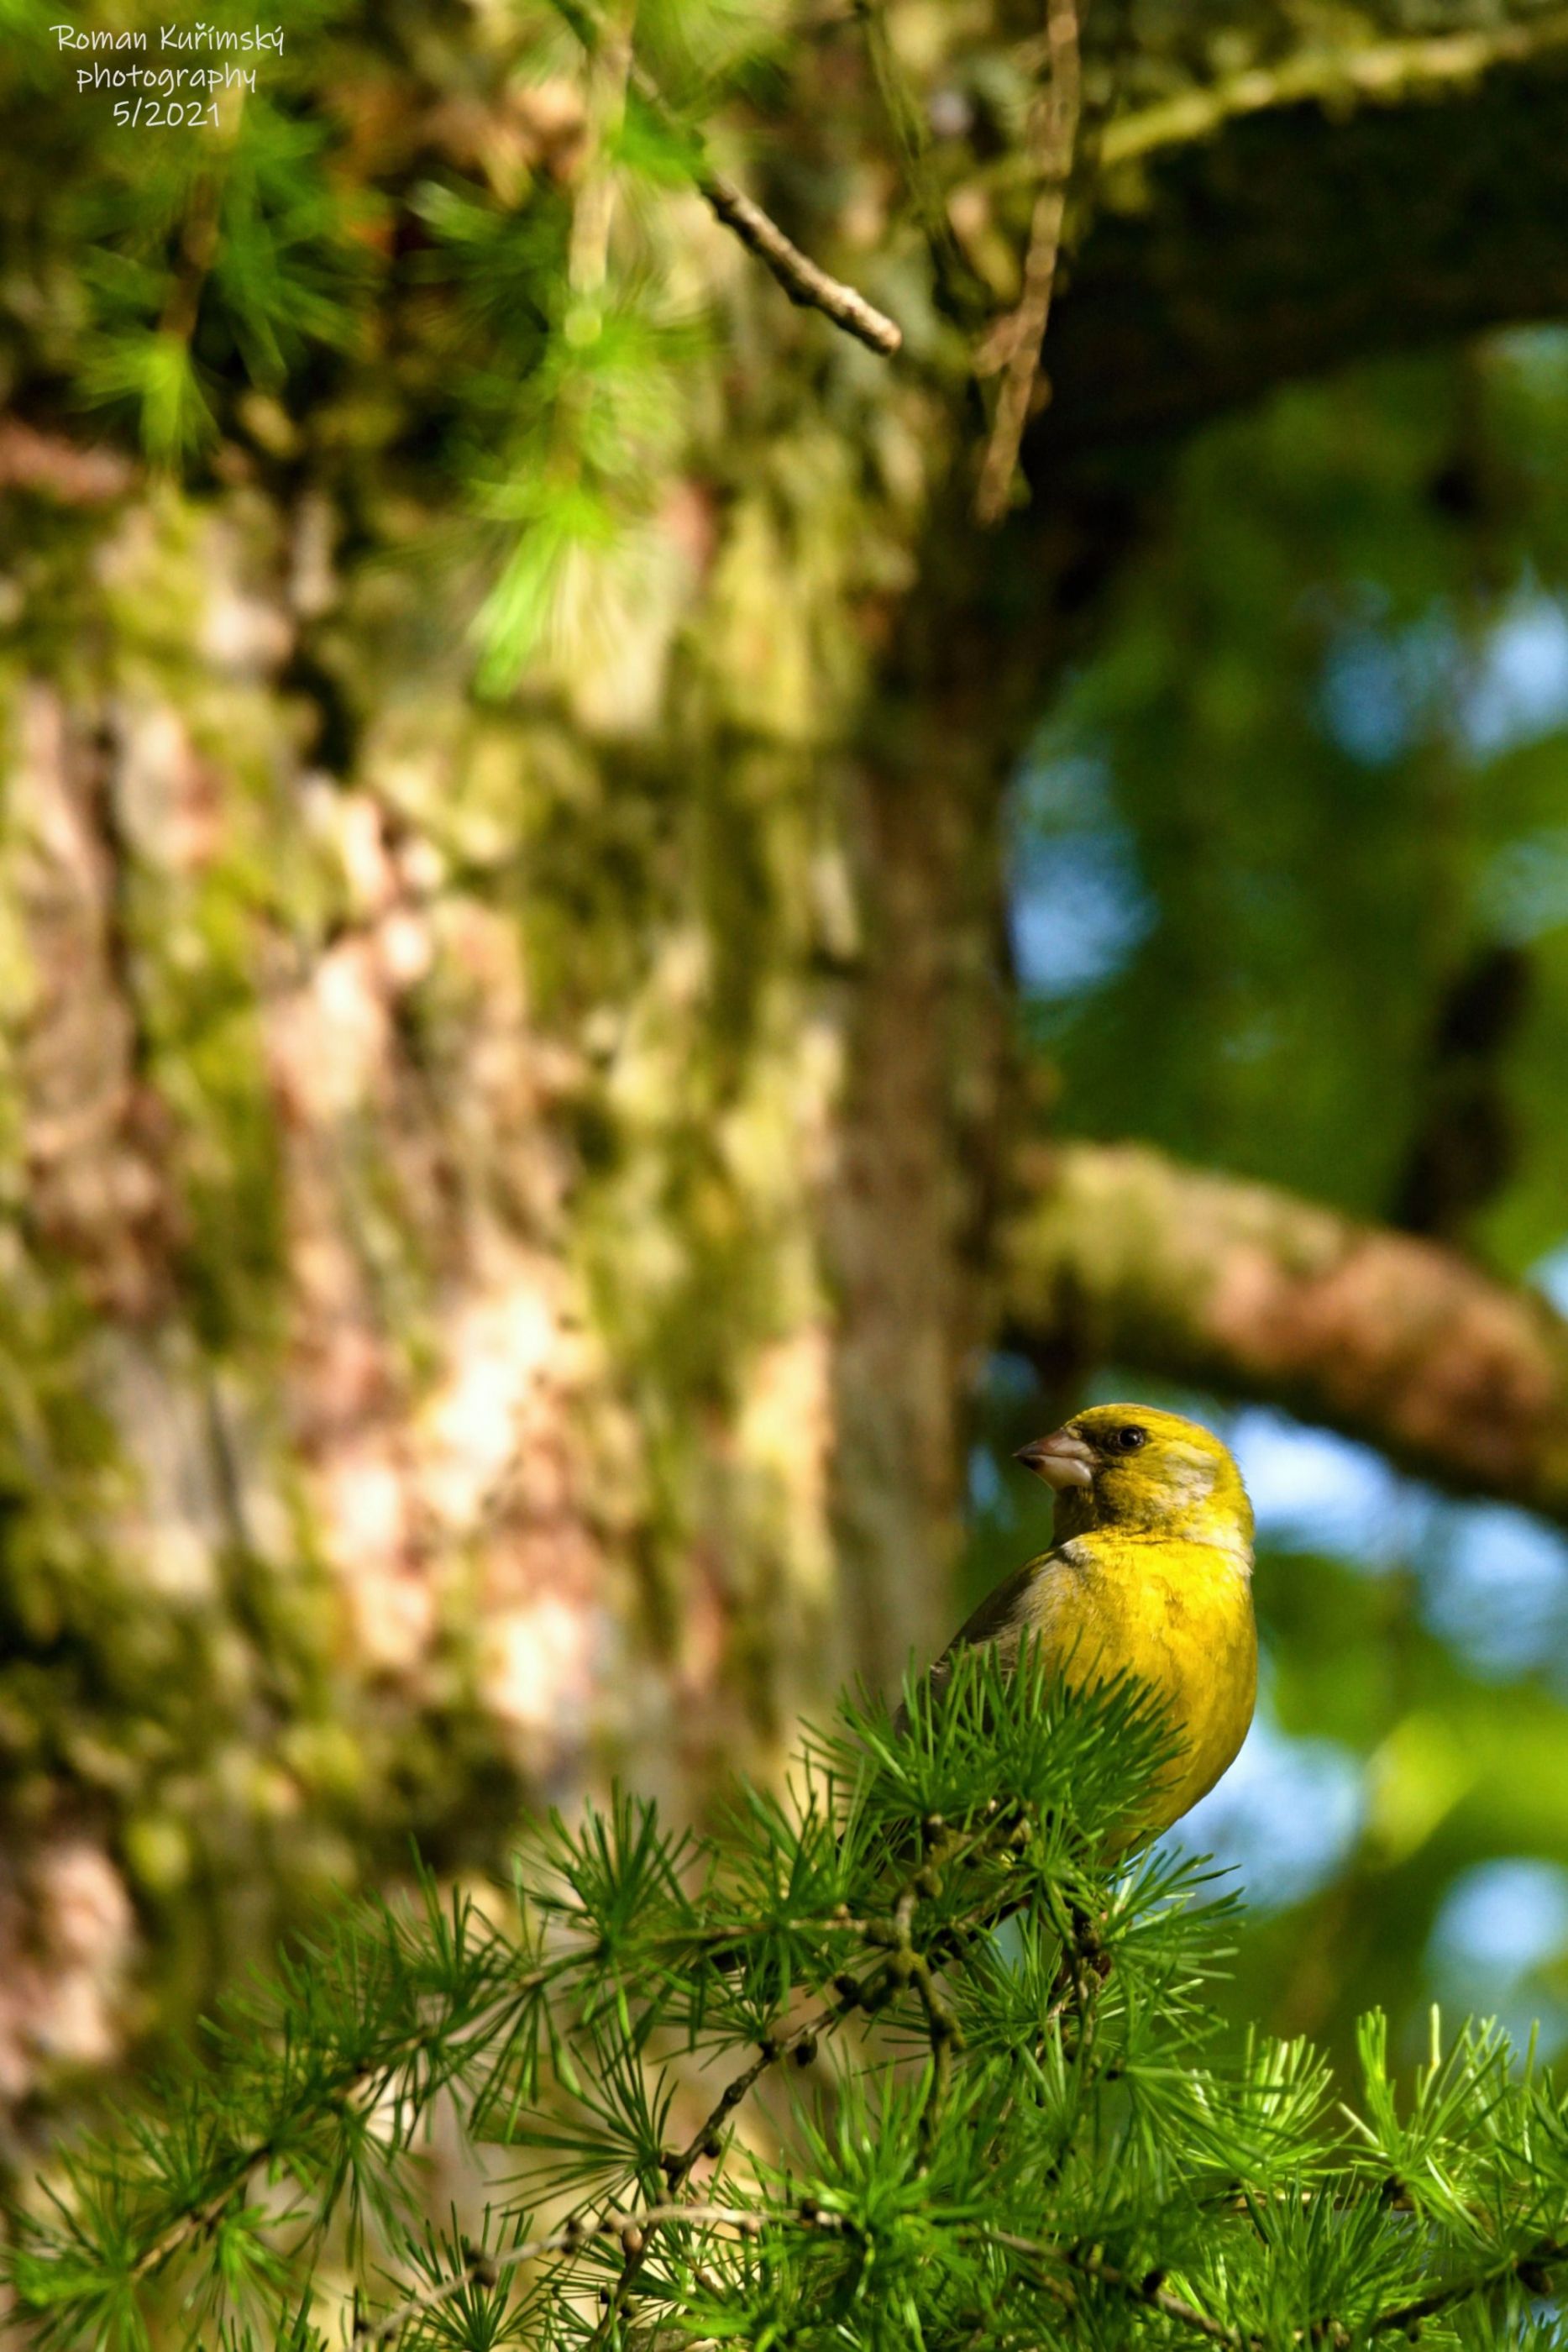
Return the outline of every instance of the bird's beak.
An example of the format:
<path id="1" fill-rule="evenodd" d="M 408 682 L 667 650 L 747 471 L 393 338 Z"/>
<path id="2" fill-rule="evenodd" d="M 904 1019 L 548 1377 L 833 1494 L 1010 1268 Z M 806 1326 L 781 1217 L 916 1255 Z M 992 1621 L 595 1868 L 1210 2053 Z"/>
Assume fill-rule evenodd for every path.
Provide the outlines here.
<path id="1" fill-rule="evenodd" d="M 1055 1490 L 1091 1486 L 1093 1476 L 1093 1457 L 1084 1441 L 1070 1430 L 1062 1429 L 1049 1436 L 1035 1440 L 1019 1450 L 1013 1457 Z"/>

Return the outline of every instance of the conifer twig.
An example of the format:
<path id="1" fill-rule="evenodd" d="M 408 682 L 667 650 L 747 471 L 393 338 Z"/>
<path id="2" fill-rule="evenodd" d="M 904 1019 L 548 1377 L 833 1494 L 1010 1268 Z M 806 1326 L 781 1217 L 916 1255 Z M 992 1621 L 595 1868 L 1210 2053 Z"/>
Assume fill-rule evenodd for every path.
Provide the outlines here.
<path id="1" fill-rule="evenodd" d="M 217 2189 L 182 2210 L 136 2258 L 128 2273 L 132 2284 L 141 2284 L 182 2249 L 216 2223 L 254 2169 L 277 2154 L 276 2131 L 246 2146 L 232 2158 Z M 342 2105 L 371 2084 L 382 2086 L 424 2046 L 423 2040 L 411 2036 L 403 2051 L 382 2053 L 373 2062 L 345 2065 L 329 2095 Z M 478 2041 L 514 2006 L 539 1990 L 563 1969 L 559 1958 L 525 1974 L 488 2012 L 473 2021 L 468 2038 Z M 323 2086 L 313 2086 L 319 2097 Z"/>
<path id="2" fill-rule="evenodd" d="M 1538 2294 L 1549 2292 L 1545 2273 L 1568 2261 L 1568 2240 L 1543 2240 L 1486 2272 L 1465 2275 L 1437 2287 L 1403 2305 L 1378 2315 L 1368 2325 L 1368 2334 L 1410 2331 L 1423 2321 L 1457 2304 L 1490 2292 L 1517 2277 Z"/>
<path id="3" fill-rule="evenodd" d="M 1161 2273 L 1152 2271 L 1140 2280 L 1133 2278 L 1091 2253 L 1063 2249 L 1061 2256 L 1071 2267 L 1136 2302 L 1146 2305 L 1212 2341 L 1240 2349 L 1248 2341 L 1239 2331 L 1226 2326 L 1165 2287 Z"/>
<path id="4" fill-rule="evenodd" d="M 1244 2352 L 1249 2342 L 1239 2331 L 1226 2326 L 1165 2286 L 1163 2273 L 1155 2270 L 1137 2281 L 1092 2253 L 1047 2244 L 1015 2233 L 988 2227 L 982 2232 L 988 2242 L 1041 2263 L 1061 2263 L 1138 2304 L 1149 2306 L 1208 2339 L 1232 2347 L 1232 2352 Z M 1071 2290 L 1045 2271 L 1037 2274 L 1037 2284 L 1063 2302 L 1074 2303 Z"/>
<path id="5" fill-rule="evenodd" d="M 1042 1695 L 1015 1666 L 979 1657 L 954 1669 L 959 1693 L 913 1750 L 888 1745 L 884 1712 L 848 1706 L 842 1731 L 807 1748 L 805 1803 L 758 1797 L 732 1815 L 723 1843 L 664 1831 L 653 1806 L 621 1797 L 576 1832 L 557 1820 L 517 1864 L 518 1933 L 427 1888 L 423 1916 L 388 1910 L 308 1946 L 277 1993 L 241 2006 L 223 2029 L 219 2065 L 172 2080 L 156 2113 L 67 2154 L 47 2212 L 20 2212 L 1 2273 L 26 2342 L 63 2352 L 100 2342 L 109 2311 L 135 2327 L 152 2277 L 183 2342 L 204 2345 L 239 2295 L 302 2344 L 312 2305 L 348 2287 L 350 2352 L 510 2341 L 622 2349 L 712 2326 L 704 2352 L 809 2328 L 849 2302 L 959 2348 L 1185 2340 L 1198 2352 L 1333 2352 L 1548 2294 L 1568 2257 L 1563 2086 L 1544 2074 L 1516 2078 L 1502 2038 L 1473 2027 L 1418 2080 L 1414 2138 L 1403 2125 L 1380 2023 L 1363 2032 L 1369 2121 L 1331 2108 L 1328 2068 L 1304 2046 L 1266 2044 L 1217 2069 L 1201 2054 L 1215 2021 L 1194 1997 L 1222 1948 L 1195 1865 L 1120 1861 L 1132 1780 L 1152 1788 L 1165 1752 L 1134 1693 Z M 498 2212 L 436 2232 L 414 2200 L 421 2127 L 450 2097 L 466 2147 L 533 2150 Z M 742 2104 L 767 2071 L 812 2063 L 820 2034 L 833 2061 L 766 2157 L 739 2125 Z M 1296 2263 L 1260 2208 L 1321 2202 L 1321 2217 L 1349 2215 L 1332 2283 Z M 680 2049 L 716 2053 L 706 2121 L 685 2149 L 669 2146 Z M 1022 1909 L 1034 1918 L 1019 1953 L 991 1950 L 988 1931 Z M 1134 2090 L 1145 2127 L 1125 2133 L 1117 2084 Z M 891 2033 L 826 2037 L 886 2015 Z M 1343 2154 L 1343 2117 L 1370 2144 Z"/>
<path id="6" fill-rule="evenodd" d="M 370 2352 L 394 2340 L 413 2321 L 435 2309 L 472 2284 L 492 2288 L 510 2271 L 552 2253 L 573 2252 L 598 2236 L 618 2241 L 629 2252 L 637 2247 L 645 2230 L 676 2224 L 737 2229 L 744 2237 L 759 2235 L 768 2217 L 752 2208 L 682 2202 L 651 2207 L 633 2216 L 611 2208 L 592 2221 L 570 2219 L 555 2231 L 496 2252 L 472 2248 L 462 2268 L 434 2280 L 373 2323 L 357 2327 L 351 2340 L 358 2352 Z M 818 2212 L 795 2216 L 803 2226 L 831 2230 L 839 2226 L 837 2216 Z"/>
<path id="7" fill-rule="evenodd" d="M 632 11 L 623 5 L 613 11 L 590 57 L 588 129 L 585 157 L 579 170 L 568 256 L 568 280 L 574 297 L 595 301 L 601 296 L 607 274 L 616 184 L 614 172 L 606 152 L 619 135 L 624 114 L 632 41 Z"/>
<path id="8" fill-rule="evenodd" d="M 928 1960 L 912 1951 L 908 1927 L 920 1895 L 929 1891 L 928 1864 L 924 1864 L 895 1900 L 894 1921 L 904 1916 L 902 1942 L 897 1928 L 847 1917 L 836 1925 L 891 1949 L 891 1958 L 862 1982 L 846 1972 L 835 1979 L 835 1997 L 787 2036 L 768 2035 L 757 2058 L 726 2085 L 714 2107 L 685 2147 L 664 2168 L 671 2193 L 682 2188 L 702 2156 L 716 2152 L 719 2130 L 763 2074 L 784 2058 L 813 2051 L 819 2040 L 859 2009 L 881 2006 L 881 1987 L 894 1990 L 903 1973 L 898 1963 L 907 1952 L 927 1979 L 920 1998 L 928 2004 L 931 1973 Z M 591 2345 L 601 2343 L 621 2310 L 647 2255 L 646 2238 L 631 2257 Z M 975 1856 L 1003 1834 L 1011 1836 L 1014 1824 L 998 1825 L 990 1820 L 948 1850 L 952 1863 Z M 939 2030 L 950 2067 L 952 2034 L 957 2023 L 944 1996 L 938 1995 L 946 2021 Z M 934 2089 L 946 2088 L 946 2070 L 937 2056 L 938 2029 L 933 2025 Z M 903 1981 L 909 1981 L 916 1972 L 912 1965 Z"/>

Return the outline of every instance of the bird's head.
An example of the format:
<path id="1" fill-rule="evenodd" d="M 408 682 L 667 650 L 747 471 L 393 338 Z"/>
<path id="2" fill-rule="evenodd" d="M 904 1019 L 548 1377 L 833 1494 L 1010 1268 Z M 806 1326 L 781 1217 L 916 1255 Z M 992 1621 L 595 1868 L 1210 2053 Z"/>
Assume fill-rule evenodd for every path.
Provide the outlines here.
<path id="1" fill-rule="evenodd" d="M 1056 1490 L 1058 1541 L 1099 1528 L 1218 1544 L 1250 1557 L 1252 1514 L 1239 1469 L 1227 1447 L 1211 1432 L 1188 1418 L 1145 1405 L 1115 1403 L 1088 1407 L 1053 1433 L 1024 1446 L 1016 1458 Z"/>

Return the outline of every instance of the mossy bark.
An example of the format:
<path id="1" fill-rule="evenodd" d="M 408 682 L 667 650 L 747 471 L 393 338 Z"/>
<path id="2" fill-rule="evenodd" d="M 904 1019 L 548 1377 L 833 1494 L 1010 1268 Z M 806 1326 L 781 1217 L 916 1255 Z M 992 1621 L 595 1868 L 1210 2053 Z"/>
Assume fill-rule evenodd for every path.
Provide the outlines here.
<path id="1" fill-rule="evenodd" d="M 68 558 L 47 499 L 18 501 L 23 566 L 54 564 L 74 655 L 18 658 L 5 679 L 8 1252 L 4 1713 L 9 1885 L 0 2032 L 13 2101 L 64 2065 L 101 2061 L 137 2018 L 137 1944 L 160 1946 L 156 1984 L 177 2006 L 316 1888 L 399 1867 L 411 1832 L 440 1867 L 483 1865 L 517 1811 L 619 1765 L 686 1810 L 732 1761 L 773 1769 L 806 1706 L 856 1671 L 883 1681 L 936 1636 L 956 1513 L 964 1355 L 982 1336 L 973 1285 L 1003 1016 L 992 823 L 1020 722 L 1017 697 L 982 730 L 950 667 L 919 688 L 896 633 L 864 604 L 860 502 L 821 512 L 837 450 L 762 486 L 716 548 L 681 517 L 685 641 L 667 625 L 630 709 L 620 646 L 564 686 L 500 707 L 467 690 L 466 651 L 379 562 L 298 582 L 301 519 L 256 496 L 122 495 Z M 97 1887 L 78 1956 L 66 1956 L 48 1889 L 67 1867 Z"/>

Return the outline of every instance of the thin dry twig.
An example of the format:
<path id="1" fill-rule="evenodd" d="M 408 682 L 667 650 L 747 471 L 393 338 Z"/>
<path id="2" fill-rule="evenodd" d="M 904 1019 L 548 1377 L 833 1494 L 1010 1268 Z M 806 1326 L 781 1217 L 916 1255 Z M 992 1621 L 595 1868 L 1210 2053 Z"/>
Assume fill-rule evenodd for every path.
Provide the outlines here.
<path id="1" fill-rule="evenodd" d="M 678 119 L 653 77 L 633 55 L 625 60 L 625 81 L 660 124 L 686 146 L 694 184 L 715 215 L 766 267 L 793 302 L 817 310 L 881 356 L 891 356 L 903 346 L 902 329 L 852 288 L 834 278 L 800 250 L 770 216 L 726 173 L 713 164 L 701 134 Z M 556 0 L 556 6 L 591 55 L 614 37 L 601 16 L 595 0 Z"/>
<path id="2" fill-rule="evenodd" d="M 833 278 L 802 252 L 773 220 L 731 177 L 712 164 L 701 138 L 678 123 L 663 93 L 645 68 L 633 58 L 630 70 L 631 86 L 664 126 L 691 142 L 695 151 L 693 175 L 696 188 L 716 217 L 764 264 L 794 304 L 819 310 L 842 330 L 882 356 L 893 356 L 903 345 L 902 329 L 853 288 Z"/>
<path id="3" fill-rule="evenodd" d="M 1024 428 L 1027 423 L 1049 319 L 1060 253 L 1081 108 L 1079 21 L 1076 0 L 1047 0 L 1048 79 L 1031 118 L 1030 144 L 1038 159 L 1039 191 L 1033 211 L 1020 301 L 999 339 L 993 338 L 991 348 L 1005 351 L 1003 379 L 976 495 L 976 519 L 988 527 L 998 523 L 1009 510 Z"/>
<path id="4" fill-rule="evenodd" d="M 841 329 L 880 355 L 891 358 L 903 345 L 901 328 L 852 287 L 834 278 L 797 247 L 768 214 L 728 176 L 704 163 L 695 174 L 695 185 L 712 211 L 768 268 L 793 303 L 819 310 Z"/>

